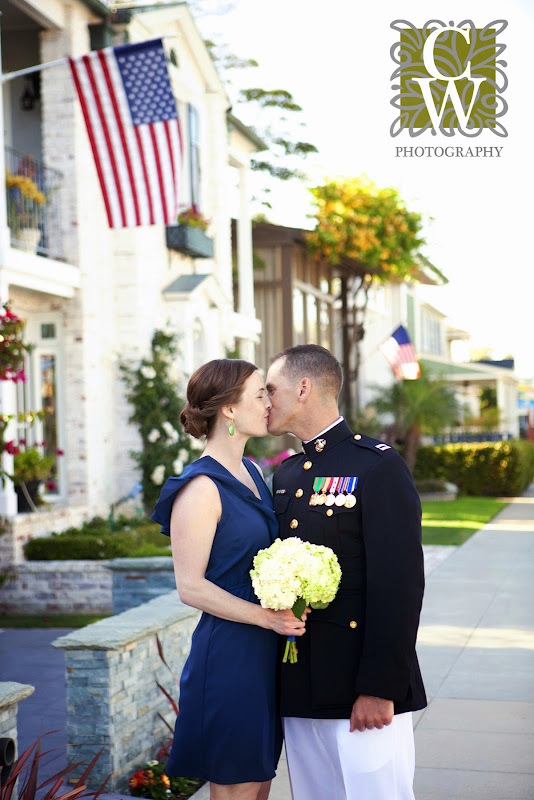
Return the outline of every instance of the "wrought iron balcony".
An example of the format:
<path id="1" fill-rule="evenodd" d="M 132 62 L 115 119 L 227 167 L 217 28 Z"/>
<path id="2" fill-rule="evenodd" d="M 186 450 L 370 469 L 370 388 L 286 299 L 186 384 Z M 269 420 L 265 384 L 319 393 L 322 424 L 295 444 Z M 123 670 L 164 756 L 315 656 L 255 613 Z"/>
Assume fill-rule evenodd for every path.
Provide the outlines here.
<path id="1" fill-rule="evenodd" d="M 30 155 L 25 155 L 7 146 L 5 150 L 6 170 L 6 188 L 8 225 L 10 229 L 12 245 L 44 256 L 61 260 L 63 257 L 60 222 L 60 191 L 63 176 L 59 171 L 45 166 Z"/>

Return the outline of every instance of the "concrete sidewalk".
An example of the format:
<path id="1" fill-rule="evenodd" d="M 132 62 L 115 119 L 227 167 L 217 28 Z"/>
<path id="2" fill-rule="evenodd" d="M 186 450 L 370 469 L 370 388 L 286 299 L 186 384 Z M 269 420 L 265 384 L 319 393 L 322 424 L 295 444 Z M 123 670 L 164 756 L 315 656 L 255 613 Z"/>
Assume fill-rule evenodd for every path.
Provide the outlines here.
<path id="1" fill-rule="evenodd" d="M 534 800 L 534 487 L 533 483 L 522 498 L 506 498 L 510 504 L 499 515 L 429 573 L 418 640 L 418 652 L 429 701 L 428 708 L 414 715 L 416 748 L 415 797 L 419 800 Z M 282 761 L 269 800 L 291 800 L 286 769 Z M 208 800 L 208 792 L 195 795 L 195 800 Z"/>
<path id="2" fill-rule="evenodd" d="M 416 725 L 416 769 L 415 792 L 417 800 L 534 800 L 534 483 L 523 498 L 512 498 L 508 507 L 460 548 L 425 548 L 427 583 L 418 647 L 421 664 L 430 706 L 413 717 Z M 56 630 L 28 631 L 0 630 L 0 680 L 13 680 L 37 686 L 35 694 L 19 705 L 19 736 L 21 744 L 34 739 L 43 726 L 46 731 L 61 724 L 60 709 L 65 709 L 63 659 L 55 663 L 51 654 L 62 656 L 47 644 L 62 633 Z M 291 800 L 287 772 L 283 759 L 269 800 Z M 210 798 L 207 784 L 195 796 L 195 800 Z M 121 795 L 102 795 L 108 800 Z"/>

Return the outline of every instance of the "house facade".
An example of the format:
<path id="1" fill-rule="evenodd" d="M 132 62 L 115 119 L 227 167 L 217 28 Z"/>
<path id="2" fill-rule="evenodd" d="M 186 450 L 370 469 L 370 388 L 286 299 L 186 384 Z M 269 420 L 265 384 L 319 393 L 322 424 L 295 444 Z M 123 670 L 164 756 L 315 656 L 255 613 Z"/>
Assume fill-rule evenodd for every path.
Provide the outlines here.
<path id="1" fill-rule="evenodd" d="M 20 209 L 14 208 L 8 187 L 7 200 L 0 207 L 0 296 L 27 323 L 25 339 L 35 346 L 27 363 L 27 383 L 0 382 L 2 414 L 47 408 L 52 412 L 32 428 L 12 420 L 4 440 L 46 441 L 45 452 L 63 451 L 56 464 L 55 489 L 46 493 L 46 510 L 20 517 L 10 481 L 0 493 L 0 512 L 24 532 L 15 548 L 17 559 L 25 537 L 66 527 L 96 514 L 107 515 L 111 503 L 128 493 L 137 478 L 128 452 L 139 447 L 138 431 L 128 423 L 129 410 L 120 378 L 120 361 L 135 363 L 148 354 L 154 329 L 165 329 L 177 333 L 180 349 L 179 373 L 186 377 L 200 364 L 240 345 L 242 354 L 251 356 L 262 327 L 254 312 L 251 229 L 247 177 L 251 154 L 264 145 L 229 113 L 228 97 L 185 3 L 178 3 L 151 10 L 122 7 L 115 15 L 98 0 L 27 0 L 22 4 L 1 0 L 2 74 L 58 60 L 59 64 L 3 83 L 4 167 L 9 174 L 29 177 L 47 198 L 37 210 L 38 243 L 27 241 Z M 185 243 L 176 227 L 159 225 L 110 230 L 87 134 L 66 57 L 77 56 L 102 47 L 164 36 L 170 77 L 181 121 L 183 156 L 179 203 L 182 209 L 195 205 L 210 223 L 205 235 Z M 234 305 L 229 197 L 237 186 L 239 306 Z M 4 452 L 4 468 L 10 473 L 13 458 Z"/>

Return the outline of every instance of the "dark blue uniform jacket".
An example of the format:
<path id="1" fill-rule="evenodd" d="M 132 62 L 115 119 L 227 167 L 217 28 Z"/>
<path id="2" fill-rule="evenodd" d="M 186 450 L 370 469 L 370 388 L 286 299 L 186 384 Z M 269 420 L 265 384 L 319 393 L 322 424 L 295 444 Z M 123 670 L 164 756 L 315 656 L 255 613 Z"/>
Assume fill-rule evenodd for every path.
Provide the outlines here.
<path id="1" fill-rule="evenodd" d="M 281 679 L 281 715 L 314 718 L 348 718 L 358 694 L 364 694 L 394 700 L 395 713 L 422 709 L 427 703 L 415 649 L 415 645 L 424 589 L 424 571 L 421 538 L 421 506 L 409 469 L 396 450 L 372 438 L 354 434 L 343 420 L 323 435 L 317 449 L 316 439 L 304 445 L 305 452 L 292 456 L 281 464 L 274 476 L 273 499 L 282 538 L 293 536 L 332 548 L 338 557 L 342 572 L 341 584 L 335 600 L 324 610 L 315 610 L 308 616 L 306 633 L 297 639 L 298 663 L 283 663 Z M 315 477 L 357 477 L 356 504 L 351 508 L 343 506 L 309 505 Z"/>

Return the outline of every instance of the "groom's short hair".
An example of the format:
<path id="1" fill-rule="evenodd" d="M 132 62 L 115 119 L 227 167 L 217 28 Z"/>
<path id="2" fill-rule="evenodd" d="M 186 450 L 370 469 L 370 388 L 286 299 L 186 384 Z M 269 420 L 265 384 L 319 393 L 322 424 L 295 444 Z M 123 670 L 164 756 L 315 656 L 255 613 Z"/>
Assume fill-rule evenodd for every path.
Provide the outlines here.
<path id="1" fill-rule="evenodd" d="M 271 359 L 271 364 L 282 358 L 286 359 L 280 372 L 291 381 L 296 382 L 307 376 L 315 382 L 326 392 L 337 399 L 343 382 L 343 371 L 339 362 L 331 352 L 325 348 L 314 344 L 305 344 L 286 348 Z"/>

